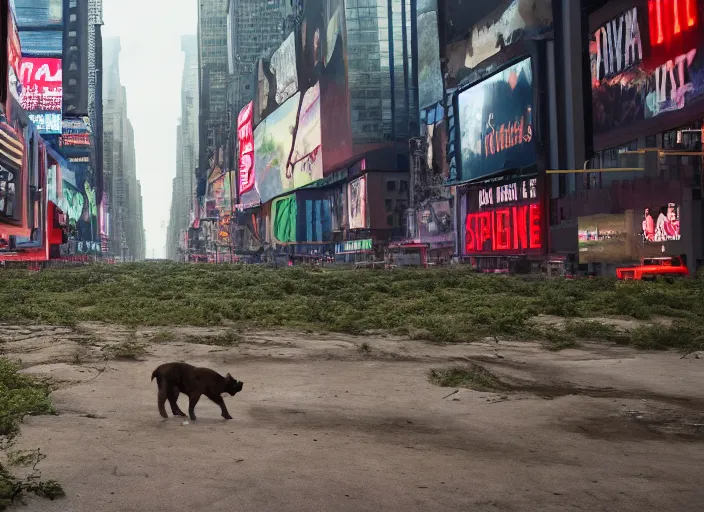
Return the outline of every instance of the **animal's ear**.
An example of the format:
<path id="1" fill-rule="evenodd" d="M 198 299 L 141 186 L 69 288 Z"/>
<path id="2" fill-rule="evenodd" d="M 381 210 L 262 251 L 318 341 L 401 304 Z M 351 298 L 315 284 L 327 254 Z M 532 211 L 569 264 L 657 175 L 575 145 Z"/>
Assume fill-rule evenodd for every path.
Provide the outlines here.
<path id="1" fill-rule="evenodd" d="M 228 380 L 229 379 L 233 379 L 233 378 L 229 372 L 227 375 Z"/>

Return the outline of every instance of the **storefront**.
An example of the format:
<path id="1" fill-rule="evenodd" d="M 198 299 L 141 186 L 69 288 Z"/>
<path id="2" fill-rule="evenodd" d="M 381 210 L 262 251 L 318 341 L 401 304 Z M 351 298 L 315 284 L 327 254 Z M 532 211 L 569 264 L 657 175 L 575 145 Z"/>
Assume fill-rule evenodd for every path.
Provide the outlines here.
<path id="1" fill-rule="evenodd" d="M 350 240 L 336 244 L 335 249 L 335 263 L 356 263 L 372 261 L 374 260 L 374 248 L 372 239 L 362 239 L 360 240 Z"/>

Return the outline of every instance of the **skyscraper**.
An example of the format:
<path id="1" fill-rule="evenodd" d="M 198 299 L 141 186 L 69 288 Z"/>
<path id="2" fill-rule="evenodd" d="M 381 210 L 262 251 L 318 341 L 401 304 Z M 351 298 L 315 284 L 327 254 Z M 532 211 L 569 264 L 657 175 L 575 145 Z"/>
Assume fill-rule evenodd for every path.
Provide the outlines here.
<path id="1" fill-rule="evenodd" d="M 198 54 L 199 76 L 199 168 L 204 185 L 209 161 L 217 146 L 224 142 L 224 131 L 227 126 L 227 93 L 228 71 L 227 28 L 227 12 L 228 0 L 200 0 L 198 11 Z"/>
<path id="2" fill-rule="evenodd" d="M 177 128 L 176 137 L 177 141 L 176 170 L 176 175 L 173 182 L 171 212 L 167 234 L 167 257 L 177 259 L 179 241 L 181 232 L 188 229 L 190 208 L 192 207 L 195 193 L 195 171 L 198 165 L 198 149 L 199 145 L 198 136 L 199 121 L 198 110 L 198 50 L 196 36 L 182 36 L 182 50 L 185 54 L 181 91 L 181 120 Z"/>
<path id="3" fill-rule="evenodd" d="M 414 83 L 415 63 L 413 44 L 415 29 L 414 15 L 416 0 L 358 0 L 346 3 L 348 70 L 351 104 L 353 140 L 356 146 L 394 140 L 403 140 L 415 134 L 419 129 L 417 97 L 417 87 Z"/>

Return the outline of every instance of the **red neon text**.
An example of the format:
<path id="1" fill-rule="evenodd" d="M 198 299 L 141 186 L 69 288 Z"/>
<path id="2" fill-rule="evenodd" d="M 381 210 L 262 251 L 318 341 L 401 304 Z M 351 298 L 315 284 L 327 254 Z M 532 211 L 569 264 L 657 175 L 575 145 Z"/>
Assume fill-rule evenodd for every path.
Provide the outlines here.
<path id="1" fill-rule="evenodd" d="M 500 125 L 498 131 L 493 125 L 494 116 L 492 112 L 489 116 L 487 125 L 491 130 L 485 137 L 484 141 L 485 147 L 485 157 L 491 156 L 518 145 L 525 143 L 529 143 L 532 139 L 532 125 L 526 123 L 523 115 L 519 121 L 510 122 Z"/>
<path id="2" fill-rule="evenodd" d="M 698 8 L 696 0 L 648 0 L 649 29 L 650 41 L 651 46 L 657 46 L 663 44 L 668 45 L 680 34 L 696 27 L 698 19 Z"/>
<path id="3" fill-rule="evenodd" d="M 542 233 L 542 214 L 540 204 L 535 204 L 516 206 L 468 214 L 466 218 L 465 233 L 465 254 L 506 251 L 521 252 L 528 250 L 539 250 L 543 248 Z"/>

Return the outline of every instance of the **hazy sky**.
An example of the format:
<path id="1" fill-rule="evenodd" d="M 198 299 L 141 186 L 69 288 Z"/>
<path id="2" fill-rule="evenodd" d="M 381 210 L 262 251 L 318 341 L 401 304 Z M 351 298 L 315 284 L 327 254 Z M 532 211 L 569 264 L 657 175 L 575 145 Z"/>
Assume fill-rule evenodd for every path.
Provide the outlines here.
<path id="1" fill-rule="evenodd" d="M 135 134 L 137 176 L 141 183 L 146 237 L 147 257 L 165 257 L 166 230 L 168 223 L 173 178 L 176 171 L 176 129 L 180 115 L 180 96 L 183 55 L 180 49 L 180 35 L 195 34 L 197 29 L 197 0 L 103 0 L 104 8 L 103 37 L 117 36 L 121 37 L 120 75 L 127 92 L 128 114 L 134 128 Z"/>

